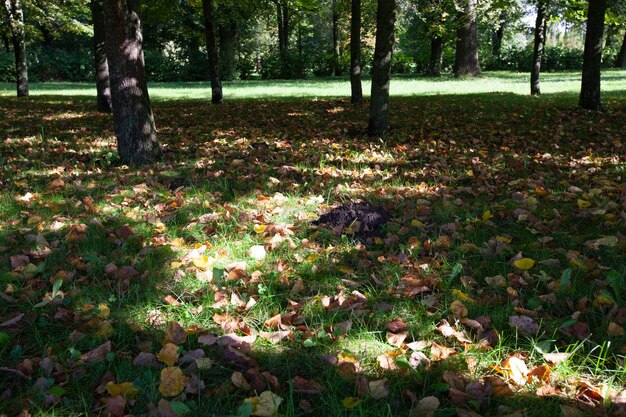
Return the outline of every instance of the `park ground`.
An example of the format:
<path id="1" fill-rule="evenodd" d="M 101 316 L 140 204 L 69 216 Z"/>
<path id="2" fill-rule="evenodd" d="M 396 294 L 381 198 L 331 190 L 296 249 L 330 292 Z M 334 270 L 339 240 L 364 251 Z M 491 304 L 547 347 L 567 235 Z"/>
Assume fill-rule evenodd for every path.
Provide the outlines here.
<path id="1" fill-rule="evenodd" d="M 406 78 L 392 79 L 392 131 L 382 139 L 365 136 L 368 106 L 349 104 L 347 80 L 225 83 L 225 104 L 208 105 L 210 89 L 200 83 L 149 85 L 164 159 L 153 166 L 129 167 L 118 164 L 110 116 L 96 113 L 92 86 L 84 84 L 33 84 L 30 99 L 14 99 L 11 85 L 0 85 L 0 414 L 41 416 L 104 415 L 457 416 L 535 416 L 624 415 L 626 411 L 626 260 L 626 71 L 608 71 L 603 78 L 603 113 L 590 112 L 576 108 L 579 73 L 544 74 L 541 97 L 527 97 L 528 78 L 526 74 L 493 73 L 476 80 Z M 363 200 L 384 208 L 391 217 L 378 235 L 358 240 L 355 224 L 334 231 L 311 223 L 336 205 Z"/>

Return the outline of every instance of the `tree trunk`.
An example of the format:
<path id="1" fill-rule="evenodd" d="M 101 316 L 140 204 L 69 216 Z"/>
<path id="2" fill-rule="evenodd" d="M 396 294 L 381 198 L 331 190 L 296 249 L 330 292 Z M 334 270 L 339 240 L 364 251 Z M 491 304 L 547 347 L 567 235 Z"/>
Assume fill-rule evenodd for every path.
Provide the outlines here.
<path id="1" fill-rule="evenodd" d="M 368 131 L 369 136 L 380 136 L 388 130 L 389 124 L 389 100 L 390 74 L 394 42 L 394 33 L 396 0 L 378 0 L 377 16 L 376 37 L 374 59 L 372 71 L 371 104 Z"/>
<path id="2" fill-rule="evenodd" d="M 545 43 L 546 25 L 546 3 L 543 1 L 539 1 L 537 7 L 537 12 L 534 36 L 533 61 L 531 72 L 531 95 L 540 95 L 540 74 L 542 58 Z"/>
<path id="3" fill-rule="evenodd" d="M 28 68 L 26 59 L 25 36 L 23 11 L 19 0 L 3 0 L 4 6 L 11 35 L 14 50 L 16 71 L 17 89 L 17 97 L 26 97 L 29 95 L 28 74 Z"/>
<path id="4" fill-rule="evenodd" d="M 596 111 L 601 109 L 601 69 L 602 47 L 602 41 L 606 8 L 606 0 L 590 0 L 588 11 L 584 55 L 582 80 L 579 106 L 583 108 Z"/>
<path id="5" fill-rule="evenodd" d="M 10 52 L 10 42 L 9 38 L 6 34 L 2 34 L 2 39 L 4 47 L 4 48 L 7 53 Z"/>
<path id="6" fill-rule="evenodd" d="M 431 49 L 429 65 L 428 72 L 429 75 L 439 77 L 441 74 L 441 63 L 443 51 L 443 38 L 440 36 L 433 36 L 431 39 Z"/>
<path id="7" fill-rule="evenodd" d="M 202 0 L 204 16 L 204 23 L 209 66 L 209 73 L 212 91 L 212 104 L 219 104 L 223 102 L 222 86 L 219 71 L 219 56 L 217 48 L 214 23 L 214 9 L 213 0 Z"/>
<path id="8" fill-rule="evenodd" d="M 236 78 L 236 71 L 235 58 L 237 34 L 237 22 L 234 20 L 229 20 L 228 22 L 219 26 L 219 43 L 220 45 L 219 49 L 220 71 L 223 79 L 232 79 Z"/>
<path id="9" fill-rule="evenodd" d="M 105 46 L 105 33 L 103 5 L 103 0 L 91 0 L 91 10 L 94 33 L 94 52 L 97 96 L 97 108 L 99 112 L 107 113 L 111 113 L 111 98 L 109 78 L 109 72 Z"/>
<path id="10" fill-rule="evenodd" d="M 499 57 L 500 55 L 504 33 L 505 28 L 507 24 L 506 17 L 506 12 L 502 11 L 499 17 L 499 26 L 493 35 L 492 41 L 492 52 L 494 56 Z"/>
<path id="11" fill-rule="evenodd" d="M 464 12 L 460 14 L 460 24 L 457 33 L 458 40 L 456 47 L 454 71 L 456 77 L 467 76 L 479 76 L 481 72 L 479 64 L 478 55 L 477 20 L 477 0 L 467 0 L 467 4 Z"/>
<path id="12" fill-rule="evenodd" d="M 334 72 L 335 76 L 341 76 L 340 59 L 339 34 L 339 13 L 337 7 L 336 0 L 332 0 L 332 24 L 333 46 L 333 58 Z"/>
<path id="13" fill-rule="evenodd" d="M 141 23 L 138 13 L 140 4 L 139 0 L 107 0 L 103 2 L 106 32 L 105 42 L 109 68 L 113 116 L 118 146 L 118 153 L 123 164 L 151 163 L 161 158 L 161 150 L 157 139 L 155 125 L 150 103 L 147 86 L 142 42 L 143 38 Z"/>
<path id="14" fill-rule="evenodd" d="M 286 1 L 282 0 L 275 1 L 277 9 L 277 18 L 279 41 L 279 49 L 281 57 L 285 59 L 287 54 L 289 41 L 289 14 L 288 5 Z"/>
<path id="15" fill-rule="evenodd" d="M 351 91 L 351 102 L 354 104 L 358 104 L 362 102 L 363 98 L 361 76 L 362 72 L 361 61 L 361 0 L 351 0 L 351 34 L 350 43 L 351 65 L 350 73 Z"/>
<path id="16" fill-rule="evenodd" d="M 616 60 L 616 67 L 618 68 L 622 68 L 626 69 L 626 32 L 625 32 L 620 51 Z"/>

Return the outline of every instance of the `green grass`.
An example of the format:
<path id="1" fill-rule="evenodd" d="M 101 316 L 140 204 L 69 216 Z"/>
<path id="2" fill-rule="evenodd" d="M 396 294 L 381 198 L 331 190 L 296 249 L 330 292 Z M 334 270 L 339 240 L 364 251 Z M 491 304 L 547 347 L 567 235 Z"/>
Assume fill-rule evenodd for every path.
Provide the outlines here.
<path id="1" fill-rule="evenodd" d="M 403 391 L 409 390 L 419 399 L 434 394 L 442 403 L 435 416 L 457 415 L 457 407 L 484 415 L 520 412 L 533 416 L 559 416 L 561 405 L 581 406 L 576 397 L 581 381 L 617 391 L 626 384 L 625 337 L 607 331 L 612 322 L 623 327 L 624 289 L 623 190 L 626 156 L 623 132 L 626 113 L 623 72 L 607 72 L 616 78 L 605 83 L 604 114 L 577 110 L 576 79 L 553 84 L 567 89 L 537 97 L 526 96 L 524 75 L 503 73 L 476 81 L 424 81 L 451 93 L 425 97 L 423 80 L 402 79 L 419 97 L 393 97 L 392 132 L 380 140 L 364 136 L 368 106 L 351 106 L 346 99 L 234 100 L 217 107 L 193 99 L 206 97 L 207 89 L 151 89 L 152 96 L 161 94 L 153 107 L 166 158 L 152 167 L 130 168 L 117 164 L 110 116 L 96 113 L 89 86 L 78 99 L 54 88 L 25 100 L 3 97 L 0 107 L 0 215 L 0 291 L 16 300 L 0 299 L 0 323 L 24 312 L 23 320 L 0 330 L 0 393 L 11 392 L 0 403 L 0 413 L 15 414 L 27 408 L 32 415 L 83 415 L 102 412 L 106 381 L 131 382 L 140 389 L 135 402 L 126 406 L 125 413 L 144 414 L 159 403 L 160 370 L 132 365 L 139 352 L 160 352 L 168 321 L 177 321 L 190 331 L 186 341 L 177 344 L 182 354 L 199 349 L 215 363 L 203 371 L 176 364 L 204 382 L 206 387 L 177 399 L 191 409 L 189 415 L 238 415 L 244 399 L 261 393 L 233 386 L 232 372 L 267 371 L 280 382 L 273 390 L 284 399 L 279 416 L 306 415 L 299 402 L 308 400 L 316 416 L 409 416 L 412 404 Z M 562 395 L 537 396 L 538 382 L 517 388 L 510 397 L 491 396 L 458 402 L 449 389 L 451 374 L 478 388 L 510 354 L 518 354 L 530 368 L 547 364 L 540 351 L 573 353 L 566 361 L 552 367 L 548 384 Z M 197 330 L 223 335 L 232 331 L 221 327 L 219 315 L 227 313 L 242 326 L 238 333 L 266 331 L 265 320 L 294 311 L 299 315 L 292 339 L 273 344 L 258 337 L 248 352 L 258 365 L 241 366 L 227 361 L 222 347 L 200 345 Z M 361 199 L 384 205 L 392 216 L 380 239 L 364 244 L 309 223 L 335 204 Z M 432 347 L 423 350 L 433 364 L 414 369 L 409 365 L 410 351 L 398 351 L 386 341 L 387 323 L 399 317 L 408 325 L 408 341 L 433 341 L 458 353 L 445 360 L 436 360 Z M 354 356 L 368 382 L 388 378 L 390 395 L 380 400 L 365 396 L 355 409 L 344 409 L 343 399 L 360 396 L 355 380 L 323 360 L 324 355 Z M 453 316 L 460 300 L 467 307 L 469 319 L 492 321 L 488 346 L 465 345 L 436 331 L 444 319 L 478 343 L 478 334 Z M 356 289 L 368 299 L 360 308 L 325 309 L 323 301 L 343 291 L 348 296 Z M 262 92 L 252 83 L 235 83 L 242 97 L 288 94 L 291 82 L 273 82 Z M 201 246 L 217 271 L 210 283 L 186 255 Z M 318 382 L 327 390 L 321 395 L 294 393 L 289 383 L 295 375 Z M 509 325 L 510 315 L 533 315 L 540 332 L 529 336 Z M 81 365 L 78 358 L 109 339 L 113 351 L 97 364 Z M 65 270 L 75 274 L 60 286 L 64 298 L 36 308 Z M 343 94 L 330 90 L 339 81 L 307 81 L 303 94 Z M 292 224 L 290 238 L 270 249 L 271 225 Z M 407 276 L 423 280 L 430 291 L 413 297 L 402 291 Z M 216 274 L 234 261 L 246 263 L 246 274 L 229 280 Z M 527 273 L 515 269 L 510 260 L 519 253 L 538 261 Z M 378 366 L 377 357 L 391 352 L 400 370 L 388 371 Z M 251 246 L 267 243 L 268 257 L 257 262 L 248 255 Z M 617 244 L 594 249 L 585 242 L 604 237 L 618 237 Z M 130 277 L 107 272 L 111 265 L 133 267 L 137 274 Z M 571 335 L 573 314 L 590 331 Z M 31 265 L 11 268 L 12 257 L 26 254 Z M 592 411 L 605 414 L 610 403 L 606 396 Z M 471 94 L 459 85 L 490 89 L 489 93 Z M 607 277 L 612 270 L 623 281 L 613 286 Z M 336 329 L 349 319 L 353 326 L 344 334 Z M 39 362 L 45 358 L 56 366 L 51 373 Z M 248 310 L 237 303 L 255 299 L 256 304 Z M 30 381 L 3 369 L 20 369 Z M 299 279 L 304 285 L 299 292 L 291 292 Z"/>
<path id="2" fill-rule="evenodd" d="M 495 92 L 521 94 L 529 94 L 530 75 L 526 73 L 496 72 L 486 72 L 482 77 L 458 80 L 448 76 L 437 78 L 402 76 L 392 77 L 391 94 L 396 96 L 491 93 Z M 349 79 L 344 78 L 331 79 L 247 81 L 223 82 L 225 99 L 278 98 L 291 98 L 338 97 L 350 95 Z M 163 83 L 155 82 L 149 84 L 151 98 L 158 100 L 205 100 L 211 98 L 211 91 L 208 82 L 195 82 Z M 541 89 L 544 94 L 572 93 L 580 90 L 581 76 L 579 72 L 542 73 L 541 80 Z M 94 96 L 96 87 L 87 83 L 31 83 L 31 95 L 80 96 Z M 626 90 L 626 70 L 604 70 L 602 91 L 613 92 Z M 13 96 L 15 86 L 11 84 L 0 83 L 0 95 Z M 364 94 L 369 95 L 370 83 L 367 78 L 363 84 Z"/>

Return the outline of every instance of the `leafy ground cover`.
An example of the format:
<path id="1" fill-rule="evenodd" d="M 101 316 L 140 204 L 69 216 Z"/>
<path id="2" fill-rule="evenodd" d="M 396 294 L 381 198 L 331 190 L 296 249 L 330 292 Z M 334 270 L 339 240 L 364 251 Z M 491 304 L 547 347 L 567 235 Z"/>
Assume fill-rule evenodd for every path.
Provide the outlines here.
<path id="1" fill-rule="evenodd" d="M 423 95 L 485 93 L 501 92 L 528 95 L 530 79 L 529 73 L 497 72 L 486 72 L 481 78 L 456 79 L 451 76 L 436 78 L 408 76 L 395 76 L 391 84 L 391 94 L 404 96 Z M 346 77 L 324 79 L 320 78 L 305 80 L 273 80 L 227 81 L 223 83 L 224 94 L 227 99 L 272 98 L 302 98 L 345 97 L 350 95 L 350 84 Z M 149 84 L 151 99 L 156 100 L 210 100 L 211 94 L 206 82 L 158 83 Z M 52 95 L 78 97 L 92 97 L 95 93 L 95 86 L 90 83 L 33 83 L 31 87 L 31 95 Z M 541 74 L 541 92 L 552 94 L 563 93 L 574 93 L 580 90 L 581 76 L 580 72 L 559 72 Z M 626 90 L 626 70 L 604 70 L 602 76 L 602 92 L 617 92 Z M 12 96 L 15 92 L 14 84 L 0 83 L 0 96 Z M 366 95 L 370 92 L 370 83 L 367 78 L 363 84 L 363 90 Z"/>
<path id="2" fill-rule="evenodd" d="M 164 162 L 142 169 L 118 166 L 109 116 L 98 114 L 87 100 L 56 96 L 1 100 L 0 135 L 0 411 L 12 415 L 28 410 L 29 415 L 275 415 L 420 416 L 623 415 L 626 402 L 625 336 L 626 222 L 626 98 L 623 91 L 605 94 L 606 113 L 577 110 L 575 93 L 534 98 L 509 94 L 491 94 L 393 98 L 392 133 L 380 140 L 364 136 L 367 106 L 352 107 L 346 99 L 238 100 L 215 107 L 202 102 L 162 101 L 154 106 L 165 154 Z M 357 224 L 333 231 L 312 223 L 336 205 L 362 200 L 384 207 L 390 218 L 379 235 L 363 240 L 353 238 Z"/>

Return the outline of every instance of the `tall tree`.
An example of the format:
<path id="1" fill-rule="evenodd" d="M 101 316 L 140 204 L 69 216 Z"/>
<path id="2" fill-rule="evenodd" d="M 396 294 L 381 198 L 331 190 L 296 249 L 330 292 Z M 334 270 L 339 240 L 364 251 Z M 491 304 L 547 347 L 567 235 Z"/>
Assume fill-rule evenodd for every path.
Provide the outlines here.
<path id="1" fill-rule="evenodd" d="M 290 25 L 290 9 L 289 5 L 288 0 L 272 0 L 276 6 L 277 24 L 278 28 L 279 48 L 280 54 L 283 60 L 286 58 L 288 50 L 289 43 Z"/>
<path id="2" fill-rule="evenodd" d="M 351 0 L 351 34 L 350 43 L 351 65 L 350 71 L 351 93 L 351 102 L 354 104 L 358 104 L 362 102 L 363 98 L 361 76 L 362 71 L 361 62 L 361 0 Z"/>
<path id="3" fill-rule="evenodd" d="M 339 19 L 340 15 L 337 0 L 332 0 L 331 9 L 332 7 L 332 27 L 333 49 L 333 60 L 334 72 L 335 76 L 340 76 L 341 74 L 340 60 L 339 29 Z"/>
<path id="4" fill-rule="evenodd" d="M 151 163 L 161 158 L 161 151 L 156 134 L 156 130 L 147 87 L 144 61 L 142 28 L 139 14 L 140 0 L 107 0 L 103 2 L 106 31 L 105 42 L 109 68 L 113 116 L 118 147 L 118 151 L 121 161 L 126 164 Z"/>
<path id="5" fill-rule="evenodd" d="M 106 52 L 105 47 L 105 28 L 104 21 L 103 0 L 91 0 L 91 8 L 94 36 L 94 53 L 97 96 L 97 108 L 99 112 L 111 113 L 111 98 L 109 78 L 109 72 Z"/>
<path id="6" fill-rule="evenodd" d="M 502 44 L 504 36 L 504 32 L 508 22 L 508 18 L 506 10 L 501 10 L 498 19 L 498 27 L 494 32 L 492 38 L 492 52 L 494 56 L 499 57 L 501 52 Z"/>
<path id="7" fill-rule="evenodd" d="M 19 0 L 2 0 L 5 11 L 14 49 L 16 71 L 17 89 L 17 97 L 26 97 L 29 95 L 28 74 L 28 67 L 26 59 L 26 51 L 23 9 Z"/>
<path id="8" fill-rule="evenodd" d="M 371 102 L 370 115 L 368 129 L 369 136 L 380 136 L 388 130 L 389 124 L 389 96 L 391 63 L 393 54 L 395 21 L 396 13 L 396 0 L 378 0 L 378 4 L 376 16 L 376 36 L 374 58 L 372 73 Z"/>
<path id="9" fill-rule="evenodd" d="M 583 70 L 579 106 L 583 108 L 596 111 L 601 109 L 601 65 L 603 36 L 606 7 L 607 7 L 606 0 L 589 0 L 589 5 L 587 15 L 587 19 L 583 65 Z"/>
<path id="10" fill-rule="evenodd" d="M 213 0 L 202 0 L 204 19 L 204 24 L 208 57 L 209 65 L 209 74 L 212 91 L 212 104 L 219 104 L 223 102 L 223 98 L 222 85 L 219 72 L 219 57 L 216 40 L 215 29 L 215 21 Z"/>
<path id="11" fill-rule="evenodd" d="M 545 0 L 538 0 L 537 5 L 537 13 L 534 34 L 533 61 L 531 72 L 531 94 L 536 95 L 540 94 L 540 74 L 546 31 L 546 12 L 547 6 Z"/>
<path id="12" fill-rule="evenodd" d="M 626 32 L 625 30 L 624 36 L 619 53 L 616 60 L 616 67 L 618 68 L 622 68 L 626 69 Z"/>
<path id="13" fill-rule="evenodd" d="M 456 48 L 454 70 L 455 77 L 468 76 L 479 76 L 481 72 L 478 57 L 477 15 L 477 0 L 466 0 L 463 12 L 459 14 L 459 24 L 457 34 L 458 38 Z"/>
<path id="14" fill-rule="evenodd" d="M 222 22 L 218 25 L 219 41 L 219 52 L 220 74 L 223 79 L 233 80 L 236 76 L 236 72 L 235 57 L 238 28 L 238 22 L 233 18 L 228 15 L 226 21 Z"/>

